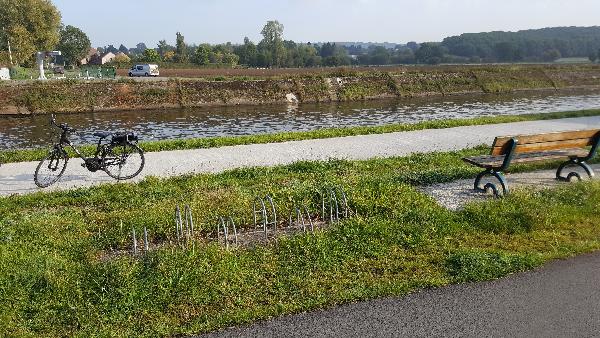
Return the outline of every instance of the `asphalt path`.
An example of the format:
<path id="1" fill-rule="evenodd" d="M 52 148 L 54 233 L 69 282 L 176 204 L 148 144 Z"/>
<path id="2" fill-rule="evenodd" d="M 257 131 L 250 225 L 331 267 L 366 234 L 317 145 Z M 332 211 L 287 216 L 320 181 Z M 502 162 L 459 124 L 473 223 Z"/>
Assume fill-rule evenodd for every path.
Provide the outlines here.
<path id="1" fill-rule="evenodd" d="M 457 285 L 421 291 L 402 298 L 389 298 L 351 304 L 325 310 L 284 317 L 241 328 L 234 328 L 210 334 L 205 337 L 600 337 L 600 252 L 566 260 L 553 262 L 539 269 L 510 276 L 496 281 Z"/>
<path id="2" fill-rule="evenodd" d="M 361 160 L 397 156 L 405 156 L 415 153 L 458 150 L 484 144 L 491 145 L 495 136 L 600 128 L 600 116 L 474 126 L 357 136 L 264 144 L 257 144 L 215 148 L 147 153 L 145 170 L 133 181 L 139 181 L 148 176 L 165 177 L 199 173 L 216 173 L 236 168 L 285 165 L 300 161 L 313 161 L 333 159 Z M 25 194 L 39 191 L 33 181 L 33 174 L 38 162 L 5 163 L 0 168 L 0 195 Z M 92 186 L 115 181 L 102 172 L 90 173 L 81 166 L 82 161 L 76 158 L 71 160 L 63 177 L 59 182 L 47 190 L 60 190 Z"/>

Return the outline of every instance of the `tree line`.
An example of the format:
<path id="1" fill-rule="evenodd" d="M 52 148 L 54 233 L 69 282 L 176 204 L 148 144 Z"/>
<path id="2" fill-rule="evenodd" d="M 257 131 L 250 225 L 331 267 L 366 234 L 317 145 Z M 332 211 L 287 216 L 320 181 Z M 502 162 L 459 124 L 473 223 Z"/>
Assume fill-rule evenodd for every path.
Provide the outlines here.
<path id="1" fill-rule="evenodd" d="M 181 34 L 177 32 L 177 46 L 170 46 L 163 40 L 158 44 L 157 53 L 142 55 L 142 59 L 147 61 L 192 62 L 201 65 L 217 64 L 233 66 L 238 65 L 253 67 L 304 67 L 358 65 L 423 64 L 456 63 L 522 62 L 552 62 L 563 57 L 588 57 L 593 63 L 600 58 L 600 27 L 563 27 L 511 32 L 470 33 L 446 38 L 441 42 L 416 43 L 412 42 L 392 48 L 374 45 L 367 47 L 360 45 L 341 45 L 333 43 L 297 43 L 283 38 L 284 26 L 276 21 L 269 21 L 261 31 L 263 38 L 257 45 L 246 37 L 243 44 L 235 45 L 230 43 L 217 45 L 203 44 L 198 46 L 186 44 Z"/>
<path id="2" fill-rule="evenodd" d="M 262 38 L 257 44 L 246 37 L 242 44 L 188 44 L 183 34 L 177 31 L 174 47 L 162 39 L 154 48 L 141 42 L 131 49 L 121 44 L 118 48 L 113 45 L 97 48 L 99 53 L 110 52 L 119 55 L 115 63 L 122 64 L 133 62 L 161 62 L 186 64 L 228 66 L 267 67 L 305 67 L 361 65 L 420 64 L 502 62 L 550 62 L 562 57 L 588 57 L 593 63 L 600 58 L 600 27 L 562 27 L 510 32 L 469 33 L 446 38 L 441 42 L 415 43 L 388 45 L 353 45 L 330 43 L 298 43 L 284 38 L 284 26 L 276 20 L 267 22 L 261 31 Z M 80 28 L 62 24 L 60 13 L 50 0 L 0 0 L 0 64 L 33 65 L 35 52 L 56 49 L 62 51 L 66 64 L 75 65 L 89 53 L 91 46 L 90 39 Z"/>
<path id="3" fill-rule="evenodd" d="M 442 41 L 441 46 L 449 54 L 464 58 L 469 60 L 489 62 L 525 62 L 553 61 L 562 57 L 588 57 L 596 55 L 600 47 L 600 27 L 559 27 L 513 32 L 470 33 L 446 38 Z"/>

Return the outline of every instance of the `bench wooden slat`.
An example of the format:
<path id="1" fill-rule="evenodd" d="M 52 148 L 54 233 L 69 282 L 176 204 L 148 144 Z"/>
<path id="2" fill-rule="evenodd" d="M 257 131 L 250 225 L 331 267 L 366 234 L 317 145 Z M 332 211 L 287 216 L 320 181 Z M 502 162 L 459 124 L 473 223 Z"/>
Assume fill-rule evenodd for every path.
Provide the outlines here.
<path id="1" fill-rule="evenodd" d="M 577 139 L 537 143 L 521 144 L 520 140 L 515 150 L 516 153 L 538 152 L 542 151 L 564 149 L 578 148 L 582 148 L 593 145 L 593 139 L 589 138 L 585 138 L 583 139 Z M 502 155 L 506 153 L 500 148 L 494 147 L 491 153 L 493 155 Z"/>
<path id="2" fill-rule="evenodd" d="M 517 154 L 513 157 L 511 163 L 523 163 L 550 160 L 568 159 L 574 157 L 583 157 L 589 154 L 587 150 L 579 148 L 574 148 L 572 149 L 567 149 L 536 152 L 529 152 Z M 481 156 L 477 156 L 465 158 L 463 160 L 468 163 L 484 168 L 496 168 L 501 166 L 505 158 L 505 155 L 485 155 Z"/>
<path id="3" fill-rule="evenodd" d="M 600 129 L 593 130 L 585 130 L 560 132 L 532 135 L 522 135 L 498 137 L 495 139 L 492 148 L 492 155 L 500 155 L 504 154 L 509 150 L 510 142 L 513 138 L 517 139 L 518 143 L 521 147 L 518 147 L 517 152 L 520 152 L 519 148 L 523 151 L 536 151 L 535 146 L 527 147 L 523 147 L 521 146 L 528 145 L 551 143 L 555 145 L 555 147 L 549 148 L 538 148 L 538 150 L 551 149 L 561 149 L 558 142 L 566 141 L 564 148 L 580 147 L 579 143 L 571 143 L 567 141 L 584 140 L 588 140 L 587 144 L 580 146 L 583 147 L 591 145 L 596 136 L 600 135 Z"/>

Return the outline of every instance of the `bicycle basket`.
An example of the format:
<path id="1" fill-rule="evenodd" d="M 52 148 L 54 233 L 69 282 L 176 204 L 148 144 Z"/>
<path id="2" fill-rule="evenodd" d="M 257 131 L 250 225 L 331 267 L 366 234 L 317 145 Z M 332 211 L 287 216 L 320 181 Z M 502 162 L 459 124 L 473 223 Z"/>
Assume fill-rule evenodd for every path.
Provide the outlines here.
<path id="1" fill-rule="evenodd" d="M 134 134 L 117 134 L 112 137 L 112 143 L 115 144 L 119 144 L 134 143 L 138 141 L 138 136 Z"/>

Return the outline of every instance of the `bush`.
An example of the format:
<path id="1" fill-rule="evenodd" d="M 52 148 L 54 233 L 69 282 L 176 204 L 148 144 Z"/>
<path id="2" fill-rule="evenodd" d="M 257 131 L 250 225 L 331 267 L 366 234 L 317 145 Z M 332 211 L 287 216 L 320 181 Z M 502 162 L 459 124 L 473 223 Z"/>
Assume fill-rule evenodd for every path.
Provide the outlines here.
<path id="1" fill-rule="evenodd" d="M 30 79 L 34 77 L 33 71 L 30 69 L 25 68 L 17 66 L 10 68 L 10 73 L 11 79 L 16 80 L 26 80 Z"/>
<path id="2" fill-rule="evenodd" d="M 519 272 L 528 270 L 540 265 L 543 260 L 539 257 L 531 255 L 511 254 L 499 252 L 489 252 L 477 250 L 466 250 L 457 252 L 450 255 L 446 260 L 446 268 L 450 276 L 457 282 L 475 282 L 496 279 L 511 273 Z"/>

